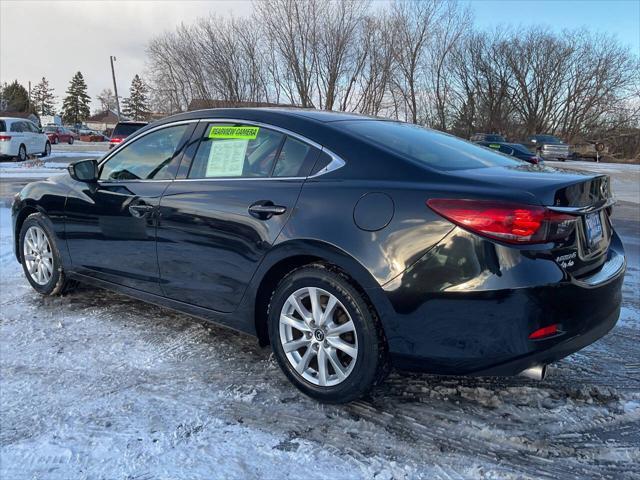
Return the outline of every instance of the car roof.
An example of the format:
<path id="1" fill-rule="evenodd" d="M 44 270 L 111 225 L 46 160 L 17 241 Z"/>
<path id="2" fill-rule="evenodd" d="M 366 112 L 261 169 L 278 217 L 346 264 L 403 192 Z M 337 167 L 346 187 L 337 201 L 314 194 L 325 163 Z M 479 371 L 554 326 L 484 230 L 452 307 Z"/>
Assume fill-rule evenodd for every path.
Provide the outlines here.
<path id="1" fill-rule="evenodd" d="M 148 123 L 149 122 L 139 121 L 120 121 L 116 124 L 122 124 L 141 125 L 147 125 Z"/>

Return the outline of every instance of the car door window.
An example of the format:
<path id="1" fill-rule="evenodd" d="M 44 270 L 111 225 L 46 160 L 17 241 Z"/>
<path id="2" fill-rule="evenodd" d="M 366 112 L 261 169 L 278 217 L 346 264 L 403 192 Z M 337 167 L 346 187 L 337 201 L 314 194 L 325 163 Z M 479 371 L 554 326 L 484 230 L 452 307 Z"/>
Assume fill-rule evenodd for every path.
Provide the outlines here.
<path id="1" fill-rule="evenodd" d="M 196 153 L 188 177 L 193 178 L 238 178 L 269 177 L 275 160 L 282 146 L 284 135 L 267 128 L 243 124 L 226 124 L 214 123 L 207 126 Z"/>
<path id="2" fill-rule="evenodd" d="M 500 152 L 504 153 L 508 155 L 513 155 L 514 151 L 511 147 L 505 146 L 503 145 L 499 147 Z"/>
<path id="3" fill-rule="evenodd" d="M 126 146 L 116 153 L 102 166 L 99 179 L 103 181 L 135 180 L 146 179 L 164 180 L 173 178 L 175 174 L 175 167 L 177 162 L 179 150 L 178 148 L 189 125 L 184 124 L 165 128 L 145 135 Z"/>
<path id="4" fill-rule="evenodd" d="M 11 125 L 11 132 L 14 132 L 19 133 L 23 132 L 23 122 L 13 122 Z"/>
<path id="5" fill-rule="evenodd" d="M 312 167 L 318 152 L 311 146 L 291 137 L 287 137 L 278 157 L 274 170 L 273 176 L 278 177 L 306 177 Z"/>

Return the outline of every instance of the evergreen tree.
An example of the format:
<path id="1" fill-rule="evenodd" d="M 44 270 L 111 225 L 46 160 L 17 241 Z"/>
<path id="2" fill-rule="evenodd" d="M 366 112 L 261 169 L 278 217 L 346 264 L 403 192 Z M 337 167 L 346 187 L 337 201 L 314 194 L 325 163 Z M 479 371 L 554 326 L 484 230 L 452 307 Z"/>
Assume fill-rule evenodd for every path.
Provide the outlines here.
<path id="1" fill-rule="evenodd" d="M 130 97 L 123 99 L 123 113 L 125 115 L 133 120 L 145 120 L 149 117 L 150 110 L 148 98 L 148 88 L 140 77 L 136 74 L 132 81 L 130 89 Z"/>
<path id="2" fill-rule="evenodd" d="M 63 120 L 67 123 L 75 124 L 80 123 L 90 116 L 90 97 L 87 93 L 87 86 L 81 72 L 77 72 L 73 77 L 66 92 L 67 96 L 64 100 L 62 109 Z"/>
<path id="3" fill-rule="evenodd" d="M 35 86 L 32 92 L 32 101 L 34 109 L 39 116 L 48 115 L 55 115 L 54 101 L 55 97 L 53 93 L 54 89 L 50 87 L 47 79 L 44 76 L 41 81 Z"/>
<path id="4" fill-rule="evenodd" d="M 10 111 L 25 112 L 29 109 L 29 96 L 27 90 L 16 80 L 9 84 L 4 84 L 1 90 L 0 101 L 0 105 L 2 106 L 2 110 Z"/>

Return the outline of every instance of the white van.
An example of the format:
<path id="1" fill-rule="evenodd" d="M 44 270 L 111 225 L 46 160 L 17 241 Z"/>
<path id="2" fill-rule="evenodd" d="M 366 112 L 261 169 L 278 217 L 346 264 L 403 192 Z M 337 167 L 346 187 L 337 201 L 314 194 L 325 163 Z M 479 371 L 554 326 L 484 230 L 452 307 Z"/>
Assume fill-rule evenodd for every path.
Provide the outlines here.
<path id="1" fill-rule="evenodd" d="M 51 145 L 47 135 L 43 133 L 39 127 L 29 120 L 21 118 L 4 117 L 0 117 L 0 157 L 10 157 L 20 161 L 25 161 L 31 155 L 41 155 L 45 157 L 49 155 L 51 151 Z"/>

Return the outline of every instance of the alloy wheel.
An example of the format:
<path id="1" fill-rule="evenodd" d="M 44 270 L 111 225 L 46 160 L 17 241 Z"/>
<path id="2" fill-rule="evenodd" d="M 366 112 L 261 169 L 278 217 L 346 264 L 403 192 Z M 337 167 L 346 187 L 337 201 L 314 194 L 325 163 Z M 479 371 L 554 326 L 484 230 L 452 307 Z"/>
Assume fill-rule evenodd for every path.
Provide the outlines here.
<path id="1" fill-rule="evenodd" d="M 50 281 L 54 271 L 53 260 L 53 255 L 50 243 L 44 231 L 40 227 L 32 226 L 26 232 L 23 243 L 23 256 L 29 275 L 33 281 L 39 285 L 45 285 Z"/>
<path id="2" fill-rule="evenodd" d="M 320 288 L 314 287 L 305 287 L 294 292 L 288 297 L 282 308 L 279 321 L 280 341 L 287 360 L 296 372 L 307 381 L 317 386 L 326 387 L 338 385 L 348 378 L 355 365 L 358 352 L 358 345 L 355 325 L 348 311 L 336 296 Z"/>

